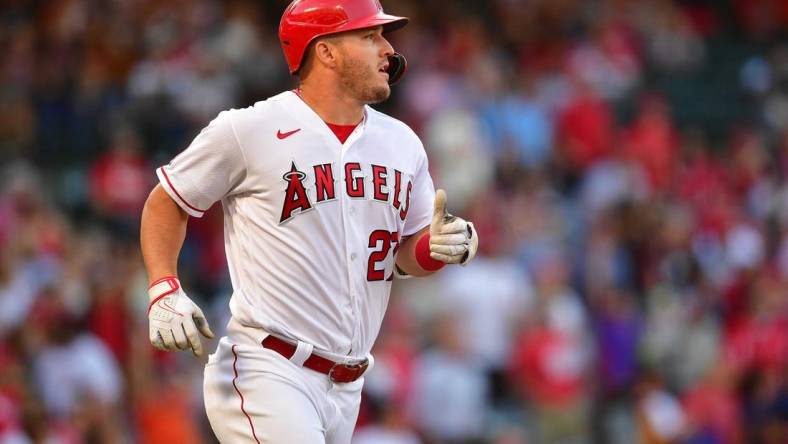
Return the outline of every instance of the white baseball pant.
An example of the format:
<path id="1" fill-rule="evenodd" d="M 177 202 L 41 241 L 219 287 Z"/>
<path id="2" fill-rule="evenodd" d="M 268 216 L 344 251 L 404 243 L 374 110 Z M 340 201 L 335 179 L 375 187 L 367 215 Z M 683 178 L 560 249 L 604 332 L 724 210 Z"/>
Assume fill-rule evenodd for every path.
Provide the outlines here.
<path id="1" fill-rule="evenodd" d="M 220 339 L 216 352 L 210 355 L 204 374 L 204 399 L 206 411 L 212 428 L 219 441 L 224 444 L 254 443 L 349 444 L 352 436 L 358 414 L 364 377 L 349 383 L 333 383 L 326 375 L 300 366 L 276 352 L 262 347 L 261 342 L 267 334 L 261 330 L 242 326 L 231 319 L 227 335 Z"/>

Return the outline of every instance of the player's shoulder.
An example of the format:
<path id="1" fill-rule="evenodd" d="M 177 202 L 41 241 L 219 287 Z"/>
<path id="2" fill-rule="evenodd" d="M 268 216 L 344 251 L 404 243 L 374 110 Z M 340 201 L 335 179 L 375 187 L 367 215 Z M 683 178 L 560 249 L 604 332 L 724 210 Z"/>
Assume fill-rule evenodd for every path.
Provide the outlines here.
<path id="1" fill-rule="evenodd" d="M 279 94 L 257 102 L 247 107 L 229 109 L 219 113 L 215 120 L 220 124 L 232 129 L 235 134 L 240 137 L 274 126 L 283 113 L 283 107 L 287 106 L 284 102 L 288 99 L 290 94 L 284 92 Z"/>
<path id="2" fill-rule="evenodd" d="M 402 121 L 366 105 L 367 114 L 371 126 L 376 129 L 385 132 L 387 136 L 396 137 L 394 140 L 411 142 L 415 146 L 423 149 L 422 142 L 416 133 L 406 123 Z"/>
<path id="3" fill-rule="evenodd" d="M 235 123 L 239 121 L 253 120 L 258 122 L 259 124 L 261 115 L 276 113 L 278 108 L 282 106 L 282 102 L 288 98 L 288 92 L 284 92 L 257 102 L 249 106 L 241 108 L 234 108 L 224 111 L 219 114 L 220 116 L 224 115 Z"/>

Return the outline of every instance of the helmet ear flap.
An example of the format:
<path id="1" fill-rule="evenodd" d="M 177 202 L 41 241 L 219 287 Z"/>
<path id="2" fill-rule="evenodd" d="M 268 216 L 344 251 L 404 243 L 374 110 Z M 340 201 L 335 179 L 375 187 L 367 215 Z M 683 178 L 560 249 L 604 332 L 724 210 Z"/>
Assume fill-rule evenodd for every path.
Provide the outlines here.
<path id="1" fill-rule="evenodd" d="M 389 66 L 388 67 L 387 72 L 389 75 L 389 79 L 388 81 L 389 85 L 393 85 L 397 83 L 404 75 L 407 70 L 407 61 L 403 54 L 395 53 L 388 57 Z"/>

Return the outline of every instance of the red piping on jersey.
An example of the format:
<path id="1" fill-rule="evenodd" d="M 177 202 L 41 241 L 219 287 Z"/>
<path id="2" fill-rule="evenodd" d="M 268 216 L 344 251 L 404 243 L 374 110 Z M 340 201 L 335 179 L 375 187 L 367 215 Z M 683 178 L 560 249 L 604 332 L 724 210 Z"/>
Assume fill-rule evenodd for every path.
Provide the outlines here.
<path id="1" fill-rule="evenodd" d="M 243 396 L 236 383 L 238 376 L 237 365 L 238 356 L 235 350 L 236 345 L 232 345 L 232 352 L 234 356 L 233 366 L 234 376 L 232 383 L 241 400 L 241 410 L 248 420 L 252 433 L 252 435 L 255 440 L 257 444 L 260 444 L 260 442 L 256 435 L 253 423 L 251 418 L 249 414 L 245 411 L 244 406 L 244 400 Z"/>
<path id="2" fill-rule="evenodd" d="M 177 190 L 172 184 L 163 166 L 160 169 L 166 181 L 169 186 L 180 200 L 187 206 L 191 209 L 198 212 L 204 213 L 208 210 L 203 210 L 195 207 L 188 203 L 180 194 Z"/>

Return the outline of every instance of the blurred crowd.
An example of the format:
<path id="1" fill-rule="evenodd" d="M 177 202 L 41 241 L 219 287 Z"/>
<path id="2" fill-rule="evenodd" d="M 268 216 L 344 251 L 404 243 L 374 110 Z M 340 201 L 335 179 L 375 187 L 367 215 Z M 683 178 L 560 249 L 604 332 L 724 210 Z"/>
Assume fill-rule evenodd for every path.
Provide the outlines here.
<path id="1" fill-rule="evenodd" d="M 383 0 L 387 11 L 413 19 L 390 40 L 410 61 L 409 73 L 380 109 L 410 124 L 424 140 L 435 184 L 447 190 L 451 211 L 474 221 L 481 238 L 479 257 L 467 267 L 450 267 L 431 278 L 395 282 L 388 314 L 374 351 L 376 364 L 367 377 L 355 443 L 362 444 L 558 443 L 729 444 L 785 444 L 788 437 L 788 2 L 777 0 L 461 0 L 453 1 Z M 155 181 L 154 168 L 172 158 L 222 109 L 245 106 L 292 87 L 275 34 L 285 0 L 6 0 L 0 9 L 0 199 L 0 444 L 157 443 L 213 443 L 201 401 L 202 365 L 191 354 L 154 352 L 147 339 L 145 276 L 137 240 L 140 209 Z M 179 266 L 183 283 L 220 333 L 228 317 L 229 284 L 224 259 L 221 210 L 215 207 L 201 219 L 192 218 Z"/>

